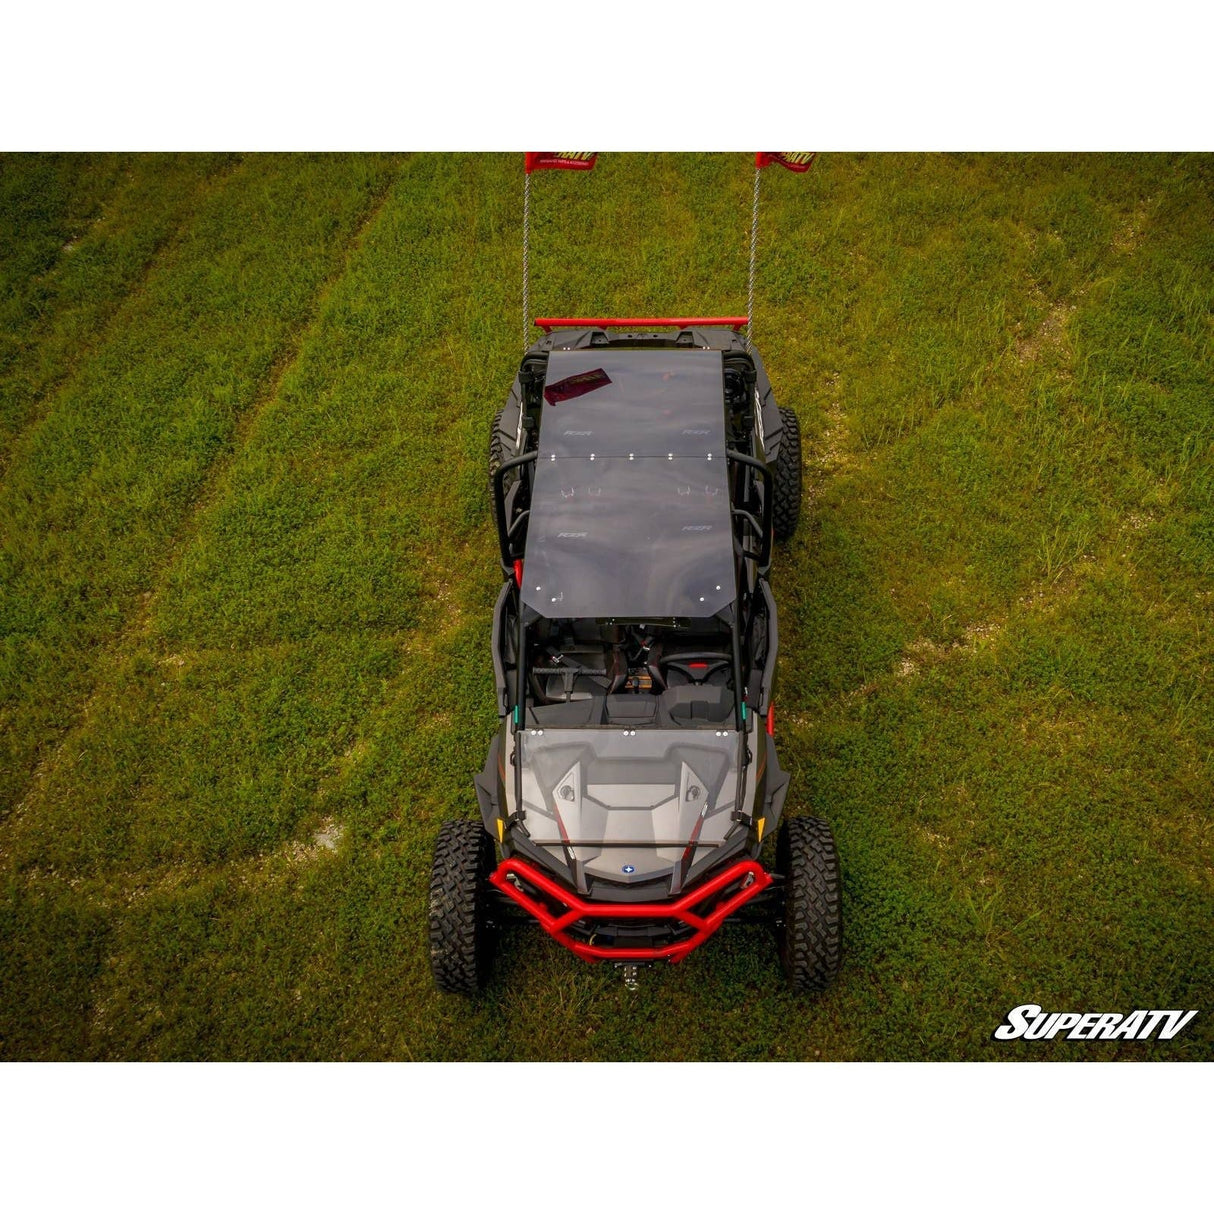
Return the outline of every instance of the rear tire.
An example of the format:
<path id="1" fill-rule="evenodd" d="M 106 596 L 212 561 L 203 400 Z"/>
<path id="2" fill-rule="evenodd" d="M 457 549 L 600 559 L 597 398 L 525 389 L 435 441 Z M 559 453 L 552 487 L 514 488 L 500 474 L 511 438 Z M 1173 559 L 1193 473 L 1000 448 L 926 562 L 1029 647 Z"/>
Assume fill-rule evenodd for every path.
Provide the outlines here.
<path id="1" fill-rule="evenodd" d="M 497 936 L 488 914 L 488 879 L 496 863 L 494 846 L 480 821 L 444 822 L 435 845 L 429 895 L 429 938 L 432 973 L 439 990 L 449 993 L 472 995 L 482 989 L 489 977 Z"/>
<path id="2" fill-rule="evenodd" d="M 504 461 L 505 457 L 500 431 L 500 424 L 504 412 L 504 408 L 497 411 L 493 419 L 488 448 L 488 469 L 490 500 L 493 501 L 493 489 L 495 473 Z"/>
<path id="3" fill-rule="evenodd" d="M 782 824 L 777 841 L 776 868 L 784 876 L 785 896 L 782 919 L 777 926 L 778 948 L 785 973 L 793 990 L 801 992 L 822 991 L 836 976 L 840 967 L 842 936 L 840 875 L 838 857 L 830 827 L 819 817 L 788 819 Z"/>
<path id="4" fill-rule="evenodd" d="M 782 434 L 774 470 L 773 528 L 776 540 L 789 540 L 795 532 L 800 516 L 802 492 L 801 440 L 797 416 L 791 409 L 780 407 Z"/>

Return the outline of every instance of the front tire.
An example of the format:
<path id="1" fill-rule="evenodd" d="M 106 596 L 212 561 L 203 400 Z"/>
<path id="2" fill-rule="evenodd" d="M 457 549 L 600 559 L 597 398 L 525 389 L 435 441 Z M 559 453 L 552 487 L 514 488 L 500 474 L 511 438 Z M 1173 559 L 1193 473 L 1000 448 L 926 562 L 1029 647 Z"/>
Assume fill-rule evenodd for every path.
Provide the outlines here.
<path id="1" fill-rule="evenodd" d="M 800 992 L 822 991 L 836 976 L 840 967 L 842 938 L 840 870 L 834 840 L 828 824 L 819 817 L 787 819 L 781 826 L 777 842 L 776 868 L 784 877 L 785 898 L 782 919 L 777 926 L 778 948 L 786 976 L 793 990 Z"/>
<path id="2" fill-rule="evenodd" d="M 497 938 L 488 914 L 487 882 L 495 863 L 495 847 L 479 821 L 456 821 L 443 824 L 435 846 L 429 894 L 429 938 L 432 973 L 438 989 L 448 993 L 473 995 L 483 988 L 489 977 Z"/>
<path id="3" fill-rule="evenodd" d="M 798 418 L 791 409 L 779 407 L 782 429 L 778 456 L 774 467 L 773 528 L 776 540 L 785 541 L 792 537 L 797 527 L 801 510 L 802 482 L 801 441 Z"/>

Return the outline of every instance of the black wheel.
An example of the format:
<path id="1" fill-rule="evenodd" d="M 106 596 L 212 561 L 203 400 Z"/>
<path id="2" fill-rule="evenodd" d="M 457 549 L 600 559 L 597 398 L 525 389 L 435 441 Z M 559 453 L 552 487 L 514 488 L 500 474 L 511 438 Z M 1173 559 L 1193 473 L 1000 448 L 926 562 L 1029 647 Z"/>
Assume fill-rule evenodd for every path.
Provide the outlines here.
<path id="1" fill-rule="evenodd" d="M 802 485 L 801 443 L 798 418 L 791 409 L 779 407 L 783 433 L 774 470 L 773 528 L 776 539 L 782 541 L 790 539 L 796 530 L 801 509 Z"/>
<path id="2" fill-rule="evenodd" d="M 500 432 L 500 424 L 505 408 L 498 410 L 494 416 L 490 433 L 488 451 L 488 469 L 490 498 L 492 502 L 494 476 L 497 470 L 504 461 L 505 457 Z"/>
<path id="3" fill-rule="evenodd" d="M 496 940 L 495 931 L 487 912 L 487 883 L 495 862 L 494 845 L 479 821 L 444 822 L 435 845 L 429 897 L 429 938 L 432 971 L 436 985 L 444 992 L 471 995 L 482 989 L 489 976 Z"/>
<path id="4" fill-rule="evenodd" d="M 832 834 L 826 821 L 813 817 L 788 819 L 782 824 L 777 841 L 776 867 L 785 878 L 785 896 L 782 916 L 777 923 L 777 937 L 780 956 L 789 982 L 794 990 L 804 992 L 823 990 L 835 977 L 840 967 L 842 934 L 839 862 Z"/>

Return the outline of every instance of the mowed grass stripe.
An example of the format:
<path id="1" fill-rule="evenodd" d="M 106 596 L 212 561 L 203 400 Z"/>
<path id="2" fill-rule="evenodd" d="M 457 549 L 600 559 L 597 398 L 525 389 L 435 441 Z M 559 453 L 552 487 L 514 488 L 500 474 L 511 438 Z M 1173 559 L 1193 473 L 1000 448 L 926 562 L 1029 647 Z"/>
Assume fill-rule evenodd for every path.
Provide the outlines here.
<path id="1" fill-rule="evenodd" d="M 8 342 L 18 340 L 25 325 L 34 321 L 44 311 L 46 277 L 104 213 L 107 202 L 136 158 L 129 154 L 109 156 L 8 154 L 0 156 L 0 329 L 4 344 L 0 348 L 0 366 L 7 355 Z"/>
<path id="2" fill-rule="evenodd" d="M 820 694 L 841 695 L 890 669 L 917 637 L 946 644 L 1000 616 L 1049 569 L 1049 578 L 1117 515 L 1102 502 L 1099 476 L 1115 434 L 1088 403 L 1059 408 L 1058 389 L 1073 375 L 1063 316 L 1080 287 L 1060 238 L 1048 228 L 1058 198 L 1079 196 L 1076 166 L 1060 164 L 1055 175 L 1021 180 L 986 157 L 954 162 L 954 173 L 923 157 L 863 159 L 820 181 L 821 193 L 789 214 L 776 205 L 773 239 L 788 249 L 769 278 L 777 293 L 765 348 L 795 400 L 817 402 L 804 412 L 810 461 L 829 453 L 809 527 L 775 575 L 791 609 L 782 616 L 789 642 L 810 642 L 803 676 L 792 690 L 799 711 Z M 1075 259 L 1087 265 L 1116 220 L 1117 206 L 1091 227 Z M 770 201 L 787 202 L 796 183 L 776 178 Z"/>
<path id="3" fill-rule="evenodd" d="M 7 466 L 22 430 L 39 416 L 56 388 L 90 353 L 94 343 L 115 313 L 136 303 L 130 298 L 158 255 L 199 203 L 201 190 L 214 182 L 215 175 L 236 166 L 237 158 L 227 155 L 155 155 L 113 158 L 118 179 L 100 214 L 63 249 L 53 266 L 28 282 L 26 306 L 20 318 L 8 317 L 3 326 L 3 343 L 0 347 L 0 470 Z M 28 238 L 23 223 L 18 248 Z"/>
<path id="4" fill-rule="evenodd" d="M 1201 581 L 1123 586 L 1123 565 L 1134 571 L 1153 540 L 1160 495 L 1180 492 L 1150 478 L 1136 456 L 1137 438 L 1108 407 L 1130 387 L 1095 370 L 1113 319 L 1103 299 L 1132 282 L 1189 281 L 1196 225 L 1182 242 L 1163 231 L 1150 241 L 1139 218 L 1162 199 L 1133 195 L 1119 166 L 1083 158 L 1023 182 L 995 180 L 1015 216 L 1043 216 L 1030 241 L 1034 327 L 1012 325 L 1010 354 L 985 368 L 983 389 L 930 409 L 869 462 L 850 460 L 825 488 L 806 552 L 810 563 L 792 582 L 802 606 L 781 639 L 809 656 L 801 702 L 819 717 L 786 717 L 798 769 L 820 811 L 835 819 L 852 898 L 864 923 L 874 922 L 874 898 L 887 903 L 913 946 L 940 934 L 924 929 L 925 905 L 906 902 L 907 880 L 887 862 L 899 850 L 934 869 L 937 909 L 963 912 L 944 939 L 974 934 L 985 970 L 1004 968 L 1011 996 L 1031 960 L 1053 1005 L 1084 998 L 1112 1006 L 1120 999 L 1191 1000 L 1210 980 L 1208 957 L 1209 882 L 1183 917 L 1169 908 L 1181 874 L 1141 860 L 1169 830 L 1180 830 L 1201 855 L 1209 846 L 1188 823 L 1208 816 L 1209 769 L 1184 756 L 1189 738 L 1208 757 L 1210 735 L 1185 709 L 1209 663 L 1209 629 L 1190 615 L 1179 630 L 1164 625 L 1155 602 L 1201 596 Z M 1000 640 L 1028 628 L 1054 642 L 1031 662 L 1038 694 L 1013 698 L 972 651 L 1000 645 L 1000 662 L 1024 678 L 1022 659 Z M 1152 177 L 1141 166 L 1129 178 L 1173 190 L 1171 225 L 1210 209 L 1194 179 L 1166 164 Z M 1181 968 L 1165 945 L 1138 961 L 1144 926 L 1154 923 L 1197 945 L 1195 961 Z M 1049 220 L 1067 217 L 1071 199 L 1100 198 L 1099 223 L 1071 225 L 1065 239 Z M 1088 723 L 1091 675 L 1104 666 L 1115 701 Z M 1190 312 L 1161 321 L 1165 330 L 1188 327 L 1211 300 L 1208 274 L 1202 292 L 1189 292 Z M 1145 741 L 1121 780 L 1109 781 L 1124 734 Z M 1208 348 L 1190 345 L 1189 377 L 1209 376 Z M 1193 418 L 1173 432 L 1178 451 L 1201 436 L 1202 422 Z M 898 415 L 865 392 L 855 408 L 889 419 Z M 1040 858 L 1043 840 L 1056 850 L 1033 874 L 1016 857 Z M 898 998 L 919 1005 L 928 993 L 918 977 Z M 826 721 L 852 719 L 842 747 Z M 927 956 L 917 966 L 929 985 L 939 976 Z M 885 259 L 897 257 L 887 233 L 878 234 Z M 1036 298 L 1045 283 L 1061 289 L 1061 298 Z M 953 720 L 973 727 L 963 739 L 946 726 Z M 1209 1050 L 1208 1038 L 1185 1044 L 1183 1052 Z M 1084 348 L 1073 330 L 1103 337 Z M 1148 832 L 1139 815 L 1144 804 L 1154 807 Z M 881 816 L 904 838 L 896 850 Z M 863 942 L 852 935 L 853 957 L 864 958 Z M 1023 935 L 1036 938 L 1027 955 L 1018 948 Z M 1117 809 L 1093 809 L 1093 793 Z M 1123 644 L 1108 645 L 1113 629 L 1123 630 Z M 878 362 L 871 348 L 860 373 Z"/>
<path id="5" fill-rule="evenodd" d="M 419 587 L 435 588 L 433 570 L 449 561 L 451 547 L 483 520 L 483 484 L 461 480 L 469 442 L 481 445 L 492 406 L 477 377 L 487 351 L 473 327 L 473 303 L 486 289 L 474 274 L 468 231 L 487 194 L 479 159 L 428 157 L 411 161 L 360 254 L 331 300 L 315 338 L 284 382 L 277 402 L 260 417 L 247 449 L 233 467 L 227 493 L 206 516 L 206 531 L 172 570 L 156 628 L 167 644 L 275 643 L 331 631 L 376 630 L 397 633 L 415 619 Z M 415 207 L 423 180 L 446 204 L 438 212 Z"/>
<path id="6" fill-rule="evenodd" d="M 189 510 L 210 464 L 229 442 L 237 419 L 254 399 L 321 285 L 333 270 L 366 210 L 395 167 L 386 157 L 292 157 L 248 160 L 207 201 L 184 239 L 151 277 L 124 326 L 95 352 L 85 373 L 64 387 L 59 401 L 28 437 L 0 492 L 3 553 L 0 619 L 4 640 L 0 681 L 5 734 L 0 803 L 9 805 L 20 796 L 39 751 L 71 723 L 90 687 L 89 673 L 96 654 L 128 621 L 136 596 L 147 588 L 162 552 Z"/>

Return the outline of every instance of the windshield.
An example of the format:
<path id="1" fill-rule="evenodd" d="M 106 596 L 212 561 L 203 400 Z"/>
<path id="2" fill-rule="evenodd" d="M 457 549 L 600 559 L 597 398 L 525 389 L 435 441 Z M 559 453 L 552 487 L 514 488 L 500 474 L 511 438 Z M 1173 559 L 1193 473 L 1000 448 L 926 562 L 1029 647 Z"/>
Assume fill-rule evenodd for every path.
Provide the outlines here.
<path id="1" fill-rule="evenodd" d="M 523 766 L 524 818 L 531 843 L 550 850 L 563 864 L 569 857 L 587 874 L 617 881 L 641 881 L 671 871 L 684 874 L 726 842 L 737 792 L 740 735 L 729 728 L 692 734 L 679 730 L 526 729 L 517 735 Z"/>

